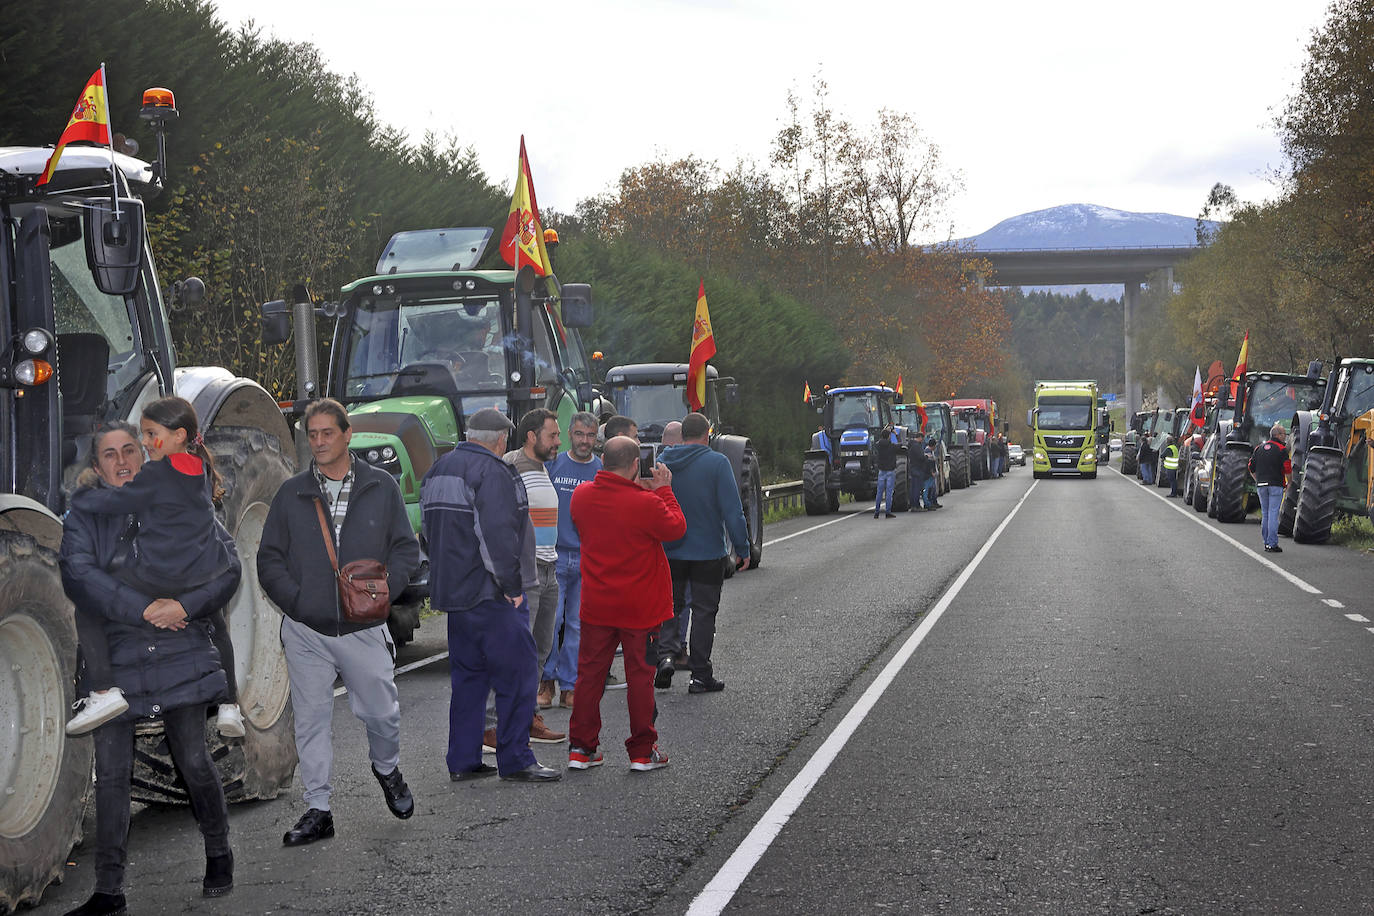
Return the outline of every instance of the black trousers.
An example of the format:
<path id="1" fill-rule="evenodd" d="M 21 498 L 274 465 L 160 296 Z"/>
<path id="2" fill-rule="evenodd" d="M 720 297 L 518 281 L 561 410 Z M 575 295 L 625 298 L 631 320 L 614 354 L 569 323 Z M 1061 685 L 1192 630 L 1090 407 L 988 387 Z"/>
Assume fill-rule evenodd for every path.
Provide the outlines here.
<path id="1" fill-rule="evenodd" d="M 133 721 L 115 720 L 95 729 L 96 813 L 95 892 L 121 895 L 127 857 L 127 840 L 130 822 L 130 791 L 134 746 L 134 725 Z M 207 750 L 205 707 L 197 705 L 162 712 L 167 741 L 173 761 L 188 791 L 191 809 L 203 835 L 207 857 L 227 854 L 230 850 L 227 808 L 218 773 Z"/>
<path id="2" fill-rule="evenodd" d="M 711 656 L 716 628 L 716 619 L 724 578 L 724 557 L 708 560 L 677 560 L 669 558 L 669 565 L 672 578 L 674 619 L 661 627 L 658 642 L 658 660 L 670 659 L 682 649 L 681 625 L 690 608 L 690 625 L 688 637 L 688 649 L 692 678 L 705 681 L 713 676 Z M 686 596 L 690 581 L 690 605 Z"/>

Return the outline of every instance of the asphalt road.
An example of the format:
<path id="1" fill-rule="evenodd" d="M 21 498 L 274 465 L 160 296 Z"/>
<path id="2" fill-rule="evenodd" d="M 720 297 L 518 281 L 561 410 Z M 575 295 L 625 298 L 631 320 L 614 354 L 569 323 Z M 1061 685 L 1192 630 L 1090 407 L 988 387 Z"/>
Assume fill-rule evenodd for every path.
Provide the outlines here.
<path id="1" fill-rule="evenodd" d="M 1224 527 L 1109 470 L 1094 481 L 1038 481 L 1019 467 L 1006 478 L 948 495 L 943 510 L 878 520 L 850 503 L 842 515 L 770 525 L 763 567 L 727 582 L 714 661 L 725 692 L 691 697 L 684 673 L 659 698 L 661 742 L 673 763 L 657 773 L 630 773 L 622 744 L 628 728 L 621 691 L 604 699 L 606 765 L 550 785 L 449 782 L 444 762 L 448 693 L 443 661 L 402 674 L 403 770 L 418 799 L 414 819 L 391 819 L 367 767 L 364 733 L 341 697 L 335 715 L 335 839 L 289 850 L 279 840 L 300 814 L 299 785 L 279 799 L 230 809 L 237 868 L 235 894 L 216 902 L 199 898 L 200 839 L 185 809 L 140 811 L 131 829 L 128 889 L 132 912 L 269 913 L 859 913 L 1368 913 L 1374 888 L 1370 816 L 1372 624 L 1371 591 L 1374 560 L 1339 548 L 1292 545 L 1282 555 L 1262 555 L 1257 521 Z M 42 911 L 59 913 L 84 900 L 91 886 L 91 848 L 77 848 L 66 883 L 49 891 Z M 401 663 L 443 651 L 441 626 L 427 623 Z M 542 761 L 561 766 L 567 746 L 535 746 Z M 567 711 L 545 715 L 562 730 Z"/>

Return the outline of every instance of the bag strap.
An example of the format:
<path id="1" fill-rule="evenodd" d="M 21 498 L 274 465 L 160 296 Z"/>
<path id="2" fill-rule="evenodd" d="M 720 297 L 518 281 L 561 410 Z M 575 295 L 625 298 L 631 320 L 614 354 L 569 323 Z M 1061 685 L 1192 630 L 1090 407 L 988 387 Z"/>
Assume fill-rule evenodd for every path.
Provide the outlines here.
<path id="1" fill-rule="evenodd" d="M 339 571 L 339 567 L 335 551 L 332 532 L 329 530 L 326 518 L 324 512 L 322 500 L 315 500 L 317 512 L 321 527 L 323 537 L 331 564 L 337 577 Z"/>

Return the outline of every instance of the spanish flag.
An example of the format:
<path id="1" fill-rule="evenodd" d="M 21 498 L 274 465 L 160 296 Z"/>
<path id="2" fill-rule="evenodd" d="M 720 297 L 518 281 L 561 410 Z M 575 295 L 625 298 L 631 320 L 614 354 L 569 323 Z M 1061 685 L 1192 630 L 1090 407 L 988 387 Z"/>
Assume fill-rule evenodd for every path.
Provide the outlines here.
<path id="1" fill-rule="evenodd" d="M 716 347 L 704 289 L 704 282 L 699 280 L 699 289 L 696 307 L 689 361 L 687 385 L 689 402 L 692 412 L 700 411 L 705 404 L 706 362 L 716 354 Z"/>
<path id="2" fill-rule="evenodd" d="M 899 397 L 903 395 L 903 382 L 902 375 L 898 374 L 895 390 L 895 394 L 899 396 Z"/>
<path id="3" fill-rule="evenodd" d="M 928 423 L 928 415 L 925 407 L 917 389 L 913 386 L 913 396 L 917 411 L 921 421 L 921 431 L 924 432 Z"/>
<path id="4" fill-rule="evenodd" d="M 547 276 L 552 272 L 537 204 L 536 196 L 528 163 L 524 139 L 521 135 L 517 178 L 513 194 L 507 222 L 504 228 L 499 247 L 502 258 L 518 272 L 522 266 L 530 265 L 537 276 Z"/>
<path id="5" fill-rule="evenodd" d="M 104 65 L 89 79 L 74 107 L 69 121 L 46 164 L 43 173 L 36 182 L 36 186 L 43 186 L 51 179 L 65 146 L 72 142 L 83 141 L 107 145 L 111 143 L 108 108 L 105 90 Z"/>
<path id="6" fill-rule="evenodd" d="M 1247 371 L 1248 355 L 1248 330 L 1245 334 L 1238 358 L 1237 364 L 1230 383 L 1230 397 L 1233 405 L 1238 395 L 1240 381 Z"/>
<path id="7" fill-rule="evenodd" d="M 804 403 L 809 404 L 812 398 L 811 392 L 809 388 L 809 381 L 804 382 Z"/>

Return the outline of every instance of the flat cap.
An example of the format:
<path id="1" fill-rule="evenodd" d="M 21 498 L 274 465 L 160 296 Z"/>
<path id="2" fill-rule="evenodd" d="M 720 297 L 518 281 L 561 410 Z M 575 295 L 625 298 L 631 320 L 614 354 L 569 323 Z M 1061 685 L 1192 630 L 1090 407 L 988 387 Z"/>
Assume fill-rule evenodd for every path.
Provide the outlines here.
<path id="1" fill-rule="evenodd" d="M 514 431 L 515 427 L 505 414 L 495 408 L 481 408 L 468 418 L 466 426 L 469 430 L 488 431 Z"/>

